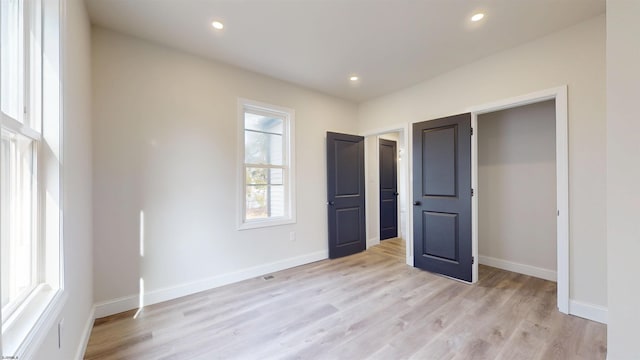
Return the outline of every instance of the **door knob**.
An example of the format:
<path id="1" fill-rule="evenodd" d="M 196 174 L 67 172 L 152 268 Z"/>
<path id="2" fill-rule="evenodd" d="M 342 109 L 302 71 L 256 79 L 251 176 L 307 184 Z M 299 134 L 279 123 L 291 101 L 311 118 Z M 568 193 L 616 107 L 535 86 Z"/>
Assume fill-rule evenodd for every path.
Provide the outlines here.
<path id="1" fill-rule="evenodd" d="M 414 201 L 413 204 L 414 206 L 418 206 L 422 204 L 421 203 L 420 201 Z"/>

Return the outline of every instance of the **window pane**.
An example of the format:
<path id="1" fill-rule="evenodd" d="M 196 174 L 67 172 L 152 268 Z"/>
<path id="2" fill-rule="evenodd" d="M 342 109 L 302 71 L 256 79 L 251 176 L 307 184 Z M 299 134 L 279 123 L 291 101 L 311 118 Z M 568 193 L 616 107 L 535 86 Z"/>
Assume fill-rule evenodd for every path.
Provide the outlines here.
<path id="1" fill-rule="evenodd" d="M 245 112 L 245 128 L 244 129 L 283 135 L 283 126 L 284 122 L 283 119 L 275 117 L 256 114 L 249 112 Z"/>
<path id="2" fill-rule="evenodd" d="M 247 220 L 258 219 L 265 219 L 275 217 L 285 217 L 285 198 L 284 185 L 247 185 L 246 196 L 246 212 L 245 216 Z"/>
<path id="3" fill-rule="evenodd" d="M 245 163 L 252 164 L 260 164 L 283 165 L 283 136 L 253 131 L 254 130 L 245 130 Z"/>
<path id="4" fill-rule="evenodd" d="M 0 186 L 2 225 L 0 244 L 1 258 L 1 291 L 3 320 L 10 316 L 17 303 L 23 299 L 32 289 L 34 285 L 35 275 L 34 267 L 35 263 L 34 221 L 35 215 L 35 183 L 33 141 L 21 135 L 2 130 L 1 161 L 0 169 L 1 179 Z"/>
<path id="5" fill-rule="evenodd" d="M 284 176 L 283 175 L 284 172 L 283 169 L 278 168 L 274 168 L 269 170 L 269 182 L 270 184 L 279 185 L 283 185 Z"/>
<path id="6" fill-rule="evenodd" d="M 3 308 L 9 301 L 9 295 L 4 286 L 9 283 L 8 277 L 9 271 L 9 252 L 7 251 L 8 243 L 5 239 L 9 239 L 9 235 L 12 231 L 12 225 L 10 218 L 11 191 L 14 175 L 13 169 L 14 167 L 12 160 L 15 149 L 13 138 L 10 138 L 8 133 L 2 131 L 1 145 L 0 150 L 0 203 L 1 207 L 0 212 L 1 217 L 0 221 L 1 239 L 1 246 L 0 251 L 1 257 L 0 261 L 2 278 L 1 281 L 2 287 L 1 291 L 2 299 L 1 303 Z"/>
<path id="7" fill-rule="evenodd" d="M 247 185 L 251 185 L 268 184 L 268 169 L 264 168 L 246 168 L 246 179 L 245 181 Z"/>
<path id="8" fill-rule="evenodd" d="M 246 218 L 247 220 L 264 218 L 268 218 L 267 197 L 267 186 L 247 186 L 246 193 Z"/>
<path id="9" fill-rule="evenodd" d="M 1 91 L 2 95 L 0 103 L 2 112 L 16 120 L 22 121 L 21 110 L 20 112 L 23 87 L 23 39 L 21 10 L 22 4 L 22 0 L 1 0 L 0 16 L 0 22 L 1 26 L 0 31 L 0 41 L 1 45 L 0 54 L 0 67 Z"/>
<path id="10" fill-rule="evenodd" d="M 41 15 L 42 13 L 41 0 L 30 0 L 30 13 L 31 17 L 28 35 L 29 51 L 29 67 L 28 71 L 29 75 L 29 105 L 28 126 L 37 132 L 41 131 L 42 86 L 42 23 Z"/>
<path id="11" fill-rule="evenodd" d="M 285 216 L 285 206 L 284 185 L 273 185 L 269 187 L 270 193 L 270 203 L 269 201 L 270 209 L 270 217 L 281 217 Z"/>

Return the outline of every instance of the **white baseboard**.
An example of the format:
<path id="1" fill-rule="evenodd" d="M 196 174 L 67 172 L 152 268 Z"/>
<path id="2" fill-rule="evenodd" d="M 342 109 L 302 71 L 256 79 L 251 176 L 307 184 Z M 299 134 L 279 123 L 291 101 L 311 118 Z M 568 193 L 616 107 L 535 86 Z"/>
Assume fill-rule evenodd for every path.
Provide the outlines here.
<path id="1" fill-rule="evenodd" d="M 574 300 L 569 300 L 569 314 L 580 317 L 590 320 L 605 324 L 607 324 L 608 320 L 608 309 L 604 307 L 597 305 L 585 303 Z"/>
<path id="2" fill-rule="evenodd" d="M 379 237 L 374 237 L 376 238 L 371 238 L 367 239 L 366 243 L 366 247 L 367 249 L 373 246 L 380 244 L 380 240 Z"/>
<path id="3" fill-rule="evenodd" d="M 234 272 L 171 287 L 150 291 L 144 293 L 144 305 L 150 305 L 178 298 L 207 290 L 274 272 L 322 260 L 328 259 L 328 251 L 319 251 L 313 253 L 253 267 Z M 128 296 L 101 302 L 95 305 L 95 318 L 99 318 L 138 308 L 140 302 L 138 294 Z"/>
<path id="4" fill-rule="evenodd" d="M 137 308 L 139 303 L 139 296 L 137 295 L 122 297 L 105 301 L 99 302 L 94 305 L 95 309 L 94 317 L 95 319 L 116 314 L 119 313 Z"/>
<path id="5" fill-rule="evenodd" d="M 80 338 L 80 343 L 78 349 L 76 353 L 75 359 L 82 360 L 84 357 L 93 326 L 95 318 L 95 306 L 93 306 L 91 310 L 87 319 L 86 323 Z"/>
<path id="6" fill-rule="evenodd" d="M 543 279 L 551 281 L 557 281 L 557 272 L 552 270 L 537 267 L 528 265 L 495 258 L 487 256 L 479 255 L 479 264 L 485 265 L 505 270 L 519 273 Z"/>
<path id="7" fill-rule="evenodd" d="M 552 281 L 557 281 L 557 274 L 555 271 L 532 266 L 513 262 L 486 256 L 479 255 L 479 264 L 490 266 L 505 270 L 519 273 L 547 280 Z M 597 305 L 590 304 L 569 299 L 569 314 L 605 324 L 607 324 L 608 316 L 608 312 L 607 308 Z"/>

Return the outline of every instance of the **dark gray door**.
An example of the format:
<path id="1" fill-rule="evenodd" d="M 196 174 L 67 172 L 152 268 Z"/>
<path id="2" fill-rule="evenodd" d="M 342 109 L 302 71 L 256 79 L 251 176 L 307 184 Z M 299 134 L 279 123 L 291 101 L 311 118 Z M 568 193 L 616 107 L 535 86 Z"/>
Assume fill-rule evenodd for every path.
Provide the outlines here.
<path id="1" fill-rule="evenodd" d="M 471 203 L 472 190 L 471 185 L 471 114 L 463 114 L 414 124 L 413 129 L 413 177 L 414 199 L 413 213 L 414 225 L 414 265 L 419 268 L 467 281 L 472 281 L 472 260 Z"/>
<path id="2" fill-rule="evenodd" d="M 397 148 L 395 141 L 383 139 L 379 139 L 379 170 L 380 192 L 380 240 L 388 239 L 397 237 L 398 218 L 397 207 Z"/>
<path id="3" fill-rule="evenodd" d="M 339 133 L 327 132 L 327 171 L 328 181 L 327 185 L 328 199 L 327 203 L 328 207 L 329 257 L 336 258 L 360 252 L 366 249 L 365 223 L 365 190 L 364 167 L 364 137 Z"/>

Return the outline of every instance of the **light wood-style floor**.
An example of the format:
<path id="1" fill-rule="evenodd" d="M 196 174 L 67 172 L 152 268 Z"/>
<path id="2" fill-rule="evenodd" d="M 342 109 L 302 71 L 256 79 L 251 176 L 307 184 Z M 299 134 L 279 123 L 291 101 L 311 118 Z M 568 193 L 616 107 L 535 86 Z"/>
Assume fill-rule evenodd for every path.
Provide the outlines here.
<path id="1" fill-rule="evenodd" d="M 478 284 L 469 285 L 410 267 L 404 263 L 404 242 L 400 239 L 392 239 L 359 254 L 336 260 L 326 260 L 271 274 L 272 279 L 256 278 L 168 302 L 146 307 L 134 320 L 134 311 L 96 320 L 84 359 L 406 359 L 604 359 L 606 355 L 606 325 L 559 313 L 556 308 L 555 283 L 482 265 Z"/>

